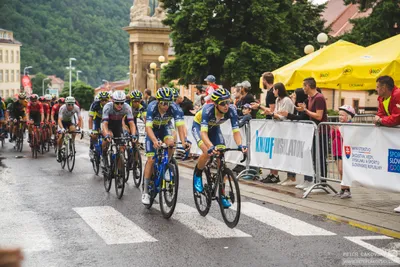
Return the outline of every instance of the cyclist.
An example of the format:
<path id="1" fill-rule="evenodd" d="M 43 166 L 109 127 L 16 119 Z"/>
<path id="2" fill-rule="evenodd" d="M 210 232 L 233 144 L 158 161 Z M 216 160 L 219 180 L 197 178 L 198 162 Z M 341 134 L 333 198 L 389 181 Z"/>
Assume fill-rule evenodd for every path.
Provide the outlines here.
<path id="1" fill-rule="evenodd" d="M 103 108 L 102 121 L 101 129 L 104 137 L 104 141 L 102 145 L 103 151 L 103 161 L 106 157 L 107 153 L 107 147 L 111 137 L 121 137 L 123 131 L 122 126 L 122 121 L 124 116 L 128 117 L 127 118 L 131 136 L 133 140 L 137 140 L 136 132 L 136 128 L 134 124 L 133 119 L 132 111 L 129 105 L 125 103 L 126 99 L 125 93 L 121 91 L 115 91 L 112 95 L 112 102 L 107 103 Z"/>
<path id="2" fill-rule="evenodd" d="M 52 129 L 52 135 L 56 135 L 57 130 L 56 132 L 57 127 L 54 126 L 57 124 L 58 124 L 58 115 L 60 107 L 65 103 L 65 98 L 60 98 L 53 106 L 51 110 L 51 122 L 53 126 L 51 127 Z"/>
<path id="3" fill-rule="evenodd" d="M 212 93 L 211 96 L 212 104 L 207 104 L 199 111 L 195 115 L 192 128 L 193 135 L 199 147 L 203 152 L 199 158 L 194 171 L 194 187 L 197 192 L 203 192 L 202 172 L 211 154 L 216 154 L 218 148 L 225 148 L 225 142 L 220 127 L 221 124 L 230 119 L 233 133 L 234 140 L 243 153 L 247 152 L 247 147 L 242 145 L 242 140 L 239 129 L 238 120 L 238 116 L 236 108 L 234 105 L 230 104 L 230 94 L 225 88 L 219 88 Z M 226 198 L 222 198 L 222 203 L 225 208 L 229 208 L 231 204 Z"/>
<path id="4" fill-rule="evenodd" d="M 144 176 L 144 190 L 142 193 L 142 203 L 146 205 L 150 204 L 150 196 L 148 192 L 149 181 L 152 174 L 154 161 L 155 150 L 161 147 L 159 140 L 161 140 L 171 147 L 174 143 L 174 139 L 171 132 L 171 126 L 170 122 L 173 118 L 178 129 L 179 136 L 182 141 L 182 146 L 186 149 L 190 148 L 190 144 L 187 142 L 187 138 L 185 134 L 185 126 L 183 118 L 183 114 L 177 107 L 175 103 L 173 103 L 173 93 L 171 89 L 166 87 L 162 87 L 157 90 L 156 97 L 156 101 L 152 101 L 147 108 L 146 123 L 146 153 L 147 161 L 145 165 Z M 173 152 L 170 148 L 169 152 L 170 157 Z"/>
<path id="5" fill-rule="evenodd" d="M 145 120 L 147 109 L 147 105 L 143 100 L 143 94 L 138 90 L 133 90 L 129 95 L 129 99 L 125 102 L 131 106 L 134 123 L 136 127 L 136 129 L 138 129 L 137 124 L 137 119 L 140 118 L 145 124 Z M 123 122 L 124 130 L 127 131 L 127 124 L 128 126 L 127 118 L 125 117 Z"/>
<path id="6" fill-rule="evenodd" d="M 4 100 L 3 100 L 0 95 L 0 137 L 7 138 L 7 134 L 5 130 L 6 114 L 6 105 Z"/>
<path id="7" fill-rule="evenodd" d="M 88 122 L 91 139 L 90 144 L 90 149 L 92 150 L 94 149 L 94 145 L 97 141 L 98 134 L 100 130 L 100 127 L 102 119 L 103 107 L 108 103 L 110 96 L 108 92 L 100 92 L 96 97 L 97 99 L 91 105 L 89 111 L 89 117 Z"/>
<path id="8" fill-rule="evenodd" d="M 33 128 L 34 126 L 43 125 L 44 121 L 44 112 L 43 105 L 38 101 L 40 97 L 36 94 L 32 94 L 30 97 L 30 101 L 27 106 L 26 111 L 28 122 L 27 121 L 28 126 L 28 130 L 29 134 L 28 143 L 30 143 L 32 135 Z"/>
<path id="9" fill-rule="evenodd" d="M 80 109 L 75 103 L 76 103 L 75 97 L 69 96 L 65 98 L 65 104 L 60 107 L 58 114 L 58 130 L 59 134 L 57 143 L 58 145 L 57 161 L 60 162 L 61 160 L 61 153 L 60 149 L 62 145 L 62 139 L 67 129 L 72 132 L 77 131 L 76 126 L 72 122 L 73 117 L 74 119 L 75 113 L 78 117 L 78 121 L 77 125 L 80 129 L 82 125 L 82 119 Z M 72 134 L 74 141 L 76 134 Z"/>
<path id="10" fill-rule="evenodd" d="M 44 113 L 44 122 L 48 122 L 50 117 L 50 107 L 48 101 L 46 100 L 46 96 L 41 96 L 39 99 L 39 100 L 43 107 Z M 50 99 L 51 101 L 51 97 L 50 95 Z"/>
<path id="11" fill-rule="evenodd" d="M 9 141 L 12 142 L 16 139 L 17 127 L 19 123 L 20 120 L 26 120 L 26 114 L 25 110 L 27 105 L 26 94 L 24 93 L 19 93 L 17 101 L 11 102 L 8 108 L 10 119 L 10 131 L 12 134 Z"/>

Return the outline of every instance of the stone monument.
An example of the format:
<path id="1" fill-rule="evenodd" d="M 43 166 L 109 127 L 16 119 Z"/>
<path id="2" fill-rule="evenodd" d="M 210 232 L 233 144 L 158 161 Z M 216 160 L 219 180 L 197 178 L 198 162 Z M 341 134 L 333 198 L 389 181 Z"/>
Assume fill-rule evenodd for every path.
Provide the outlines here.
<path id="1" fill-rule="evenodd" d="M 137 89 L 142 91 L 147 88 L 153 91 L 158 87 L 157 81 L 159 78 L 159 67 L 156 71 L 150 70 L 150 62 L 156 62 L 160 66 L 158 60 L 159 56 L 164 56 L 165 60 L 168 61 L 168 50 L 170 42 L 169 37 L 170 31 L 169 27 L 164 25 L 162 22 L 166 17 L 162 2 L 155 0 L 134 0 L 132 7 L 130 9 L 130 22 L 129 26 L 123 29 L 129 33 L 130 53 L 130 68 L 129 66 L 131 80 L 130 85 L 130 90 Z"/>

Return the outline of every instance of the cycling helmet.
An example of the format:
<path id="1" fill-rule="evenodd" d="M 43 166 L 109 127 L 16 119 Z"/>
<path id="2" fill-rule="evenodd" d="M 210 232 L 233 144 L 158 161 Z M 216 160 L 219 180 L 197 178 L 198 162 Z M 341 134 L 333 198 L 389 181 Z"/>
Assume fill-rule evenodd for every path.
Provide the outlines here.
<path id="1" fill-rule="evenodd" d="M 205 79 L 204 81 L 210 82 L 214 83 L 216 80 L 215 76 L 211 75 L 208 75 Z"/>
<path id="2" fill-rule="evenodd" d="M 171 89 L 167 87 L 162 87 L 158 89 L 156 95 L 156 99 L 162 101 L 172 101 L 173 99 L 173 93 Z"/>
<path id="3" fill-rule="evenodd" d="M 176 100 L 179 96 L 179 90 L 175 88 L 171 88 L 171 89 L 173 93 L 173 99 Z"/>
<path id="4" fill-rule="evenodd" d="M 53 101 L 57 100 L 57 97 L 54 93 L 52 96 L 51 94 L 52 100 Z"/>
<path id="5" fill-rule="evenodd" d="M 39 99 L 40 102 L 44 102 L 45 101 L 45 97 L 44 96 L 40 96 Z"/>
<path id="6" fill-rule="evenodd" d="M 100 92 L 97 96 L 98 100 L 108 100 L 110 96 L 108 92 Z"/>
<path id="7" fill-rule="evenodd" d="M 124 92 L 122 91 L 116 91 L 112 94 L 112 98 L 114 102 L 125 102 L 126 98 L 126 96 Z"/>
<path id="8" fill-rule="evenodd" d="M 51 101 L 52 100 L 52 96 L 49 94 L 47 94 L 44 96 L 46 101 Z"/>
<path id="9" fill-rule="evenodd" d="M 18 97 L 21 101 L 22 100 L 26 99 L 26 95 L 23 91 L 22 93 L 19 93 Z"/>
<path id="10" fill-rule="evenodd" d="M 223 88 L 219 88 L 213 92 L 211 96 L 212 101 L 218 103 L 222 101 L 230 99 L 230 95 L 229 91 Z"/>
<path id="11" fill-rule="evenodd" d="M 30 96 L 30 100 L 38 100 L 39 96 L 37 94 L 33 94 Z"/>
<path id="12" fill-rule="evenodd" d="M 356 114 L 356 113 L 353 107 L 349 105 L 344 105 L 340 107 L 339 106 L 339 110 L 345 111 L 348 114 L 353 118 Z"/>
<path id="13" fill-rule="evenodd" d="M 135 100 L 141 100 L 143 97 L 142 91 L 141 93 L 140 91 L 135 89 L 136 90 L 133 90 L 130 94 L 130 99 Z"/>
<path id="14" fill-rule="evenodd" d="M 75 104 L 75 98 L 71 96 L 69 96 L 65 98 L 65 103 L 68 104 Z"/>
<path id="15" fill-rule="evenodd" d="M 65 102 L 65 98 L 61 97 L 60 99 L 59 97 L 58 103 L 60 104 L 64 104 Z"/>

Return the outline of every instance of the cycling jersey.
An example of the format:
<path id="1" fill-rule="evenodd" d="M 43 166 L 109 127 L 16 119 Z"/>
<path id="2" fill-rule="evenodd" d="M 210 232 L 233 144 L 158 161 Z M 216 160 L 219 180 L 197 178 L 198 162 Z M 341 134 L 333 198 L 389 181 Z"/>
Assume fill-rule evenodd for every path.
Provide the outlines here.
<path id="1" fill-rule="evenodd" d="M 182 110 L 180 109 L 176 103 L 171 103 L 171 104 L 168 109 L 164 115 L 161 115 L 158 108 L 158 101 L 154 101 L 149 104 L 149 105 L 147 109 L 146 120 L 146 125 L 147 127 L 156 128 L 161 128 L 167 126 L 172 119 L 174 119 L 176 127 L 177 126 L 185 125 L 184 124 L 184 119 Z"/>
<path id="2" fill-rule="evenodd" d="M 32 102 L 29 102 L 26 109 L 26 113 L 27 113 L 31 115 L 36 114 L 43 114 L 44 112 L 43 106 L 42 103 L 38 102 L 37 101 L 35 105 L 32 104 Z"/>
<path id="3" fill-rule="evenodd" d="M 113 102 L 109 102 L 104 106 L 103 111 L 102 118 L 103 122 L 106 121 L 108 122 L 108 129 L 112 132 L 114 137 L 120 137 L 122 133 L 122 120 L 125 115 L 126 117 L 128 122 L 133 120 L 132 110 L 128 103 L 124 103 L 120 111 L 114 109 L 114 104 Z"/>
<path id="4" fill-rule="evenodd" d="M 46 115 L 49 115 L 50 117 L 50 108 L 49 104 L 45 103 L 42 103 L 45 117 L 46 120 Z"/>
<path id="5" fill-rule="evenodd" d="M 132 110 L 132 114 L 134 119 L 134 124 L 137 125 L 137 118 L 139 118 L 143 120 L 146 116 L 147 112 L 147 104 L 142 100 L 140 103 L 138 108 L 134 108 L 132 104 L 133 104 L 133 101 L 129 100 L 127 100 L 126 103 L 130 105 Z M 129 124 L 125 116 L 124 121 L 125 119 L 125 124 Z"/>
<path id="6" fill-rule="evenodd" d="M 214 127 L 217 127 L 229 119 L 231 120 L 232 131 L 235 132 L 239 132 L 238 117 L 237 111 L 235 106 L 231 104 L 227 113 L 225 113 L 221 119 L 217 120 L 216 115 L 216 108 L 214 104 L 205 104 L 201 110 L 197 112 L 194 118 L 194 123 L 200 124 L 201 126 L 201 131 L 206 131 L 206 132 Z"/>
<path id="7" fill-rule="evenodd" d="M 93 119 L 93 130 L 99 130 L 100 128 L 102 117 L 103 109 L 104 105 L 101 104 L 101 101 L 94 101 L 91 105 L 89 111 L 89 117 L 92 117 Z"/>
<path id="8" fill-rule="evenodd" d="M 27 104 L 27 103 L 25 100 L 22 104 L 20 101 L 16 101 L 9 104 L 11 105 L 8 107 L 10 118 L 15 119 L 19 119 L 19 117 L 24 118 L 25 116 L 25 108 Z"/>
<path id="9" fill-rule="evenodd" d="M 52 107 L 51 113 L 53 116 L 56 123 L 58 120 L 58 116 L 59 110 L 61 106 L 61 105 L 57 103 Z"/>
<path id="10" fill-rule="evenodd" d="M 0 119 L 1 121 L 4 120 L 5 116 L 6 106 L 5 107 L 5 103 L 0 97 Z"/>
<path id="11" fill-rule="evenodd" d="M 73 108 L 70 112 L 67 108 L 67 104 L 66 106 L 65 104 L 61 106 L 58 113 L 58 117 L 61 118 L 62 121 L 72 121 L 72 119 L 74 116 L 76 113 L 80 118 L 81 114 L 79 107 L 76 105 L 75 104 Z"/>

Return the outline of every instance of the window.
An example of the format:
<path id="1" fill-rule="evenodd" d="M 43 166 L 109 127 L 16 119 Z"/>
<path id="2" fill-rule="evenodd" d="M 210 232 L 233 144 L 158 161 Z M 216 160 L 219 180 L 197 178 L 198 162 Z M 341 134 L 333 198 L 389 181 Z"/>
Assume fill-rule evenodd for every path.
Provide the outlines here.
<path id="1" fill-rule="evenodd" d="M 359 99 L 353 99 L 353 106 L 357 114 L 359 111 Z"/>
<path id="2" fill-rule="evenodd" d="M 20 61 L 19 55 L 19 51 L 16 51 L 16 62 L 19 63 Z"/>
<path id="3" fill-rule="evenodd" d="M 7 88 L 6 93 L 6 98 L 10 97 L 9 96 L 9 90 Z"/>
<path id="4" fill-rule="evenodd" d="M 5 50 L 5 63 L 8 63 L 8 50 Z"/>
<path id="5" fill-rule="evenodd" d="M 15 73 L 16 78 L 16 82 L 20 82 L 20 75 L 19 70 L 16 70 Z"/>
<path id="6" fill-rule="evenodd" d="M 14 63 L 14 52 L 15 51 L 11 50 L 11 54 L 10 61 L 12 63 Z"/>
<path id="7" fill-rule="evenodd" d="M 5 72 L 5 82 L 8 82 L 9 80 L 9 72 L 7 69 Z"/>
<path id="8" fill-rule="evenodd" d="M 14 82 L 14 78 L 15 78 L 14 74 L 14 70 L 11 70 L 10 81 L 13 82 Z"/>
<path id="9" fill-rule="evenodd" d="M 4 62 L 3 61 L 3 51 L 4 50 L 0 49 L 0 63 Z"/>
<path id="10" fill-rule="evenodd" d="M 3 82 L 3 70 L 0 70 L 0 82 Z"/>
<path id="11" fill-rule="evenodd" d="M 345 102 L 345 99 L 343 98 L 341 98 L 341 104 L 339 105 L 343 106 Z"/>

